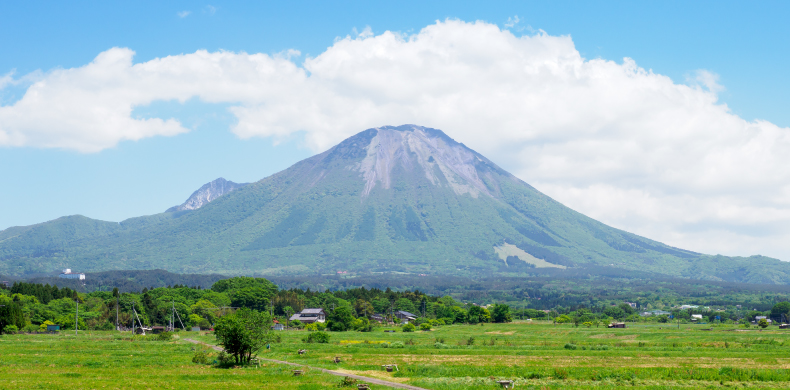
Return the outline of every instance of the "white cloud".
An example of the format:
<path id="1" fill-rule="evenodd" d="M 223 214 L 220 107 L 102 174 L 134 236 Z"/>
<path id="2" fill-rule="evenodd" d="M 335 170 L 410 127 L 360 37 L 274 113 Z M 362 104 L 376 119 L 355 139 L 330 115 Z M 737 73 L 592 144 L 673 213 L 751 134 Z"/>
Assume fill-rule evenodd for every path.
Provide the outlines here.
<path id="1" fill-rule="evenodd" d="M 507 21 L 504 25 L 504 27 L 509 28 L 511 28 L 518 24 L 520 20 L 519 19 L 518 15 L 513 16 L 515 17 L 508 17 Z"/>
<path id="2" fill-rule="evenodd" d="M 790 132 L 766 121 L 747 121 L 731 113 L 727 106 L 716 101 L 721 88 L 714 73 L 699 71 L 684 84 L 675 84 L 670 78 L 641 69 L 631 58 L 620 62 L 582 58 L 570 37 L 539 34 L 519 37 L 488 23 L 438 22 L 411 36 L 390 32 L 374 35 L 368 31 L 340 39 L 317 57 L 295 64 L 296 51 L 275 55 L 201 51 L 133 64 L 131 49 L 110 48 L 84 67 L 55 70 L 40 76 L 19 102 L 0 108 L 0 145 L 70 148 L 89 153 L 113 146 L 123 140 L 135 140 L 157 135 L 173 135 L 188 131 L 175 120 L 131 118 L 132 108 L 159 100 L 186 100 L 197 97 L 207 102 L 228 102 L 239 121 L 231 130 L 240 137 L 283 137 L 302 131 L 308 144 L 318 152 L 363 129 L 386 124 L 414 123 L 438 128 L 493 159 L 518 176 L 571 207 L 614 226 L 692 250 L 733 255 L 764 254 L 790 260 Z"/>
<path id="3" fill-rule="evenodd" d="M 183 11 L 177 12 L 177 16 L 180 18 L 184 18 L 191 14 L 191 11 L 185 10 Z"/>

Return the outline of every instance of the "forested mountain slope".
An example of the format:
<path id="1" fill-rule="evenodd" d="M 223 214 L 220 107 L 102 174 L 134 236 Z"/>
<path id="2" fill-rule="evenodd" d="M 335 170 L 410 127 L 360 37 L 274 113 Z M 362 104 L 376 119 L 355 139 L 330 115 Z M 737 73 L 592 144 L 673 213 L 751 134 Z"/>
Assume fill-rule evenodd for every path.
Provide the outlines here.
<path id="1" fill-rule="evenodd" d="M 438 275 L 594 274 L 620 272 L 649 277 L 654 275 L 743 282 L 789 284 L 790 263 L 763 257 L 738 258 L 706 255 L 671 247 L 603 224 L 567 208 L 495 165 L 490 160 L 434 129 L 407 125 L 369 129 L 349 138 L 324 153 L 308 158 L 277 174 L 226 193 L 193 210 L 171 210 L 161 214 L 112 223 L 74 216 L 27 227 L 16 227 L 0 232 L 0 274 L 17 275 L 52 272 L 61 268 L 97 271 L 120 269 L 164 269 L 172 272 L 277 275 L 300 275 L 344 271 L 354 273 L 393 272 Z"/>

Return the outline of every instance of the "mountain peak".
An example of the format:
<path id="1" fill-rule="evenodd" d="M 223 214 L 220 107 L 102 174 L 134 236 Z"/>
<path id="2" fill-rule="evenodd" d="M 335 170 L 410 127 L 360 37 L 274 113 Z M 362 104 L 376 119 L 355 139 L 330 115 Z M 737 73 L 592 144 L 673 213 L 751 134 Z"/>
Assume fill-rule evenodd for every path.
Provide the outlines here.
<path id="1" fill-rule="evenodd" d="M 249 183 L 235 183 L 221 177 L 202 186 L 196 191 L 182 204 L 178 206 L 171 207 L 167 212 L 190 210 L 195 210 L 200 208 L 219 197 L 247 185 Z"/>
<path id="2" fill-rule="evenodd" d="M 347 167 L 360 173 L 366 185 L 361 195 L 366 198 L 377 185 L 388 190 L 393 184 L 393 171 L 399 170 L 423 176 L 431 184 L 437 186 L 448 186 L 458 195 L 468 194 L 475 198 L 481 195 L 496 197 L 496 189 L 486 185 L 484 178 L 492 172 L 504 173 L 504 171 L 478 153 L 455 141 L 440 130 L 426 127 L 408 124 L 399 126 L 385 126 L 369 129 L 347 139 L 326 153 L 329 161 L 339 158 L 353 162 Z"/>

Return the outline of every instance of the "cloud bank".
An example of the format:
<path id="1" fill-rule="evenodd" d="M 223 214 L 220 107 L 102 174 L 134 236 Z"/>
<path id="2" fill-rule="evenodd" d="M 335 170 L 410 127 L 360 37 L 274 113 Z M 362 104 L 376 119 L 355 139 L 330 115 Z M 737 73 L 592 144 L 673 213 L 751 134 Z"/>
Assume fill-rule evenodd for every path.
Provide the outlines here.
<path id="1" fill-rule="evenodd" d="M 229 103 L 238 121 L 230 130 L 240 137 L 284 137 L 302 131 L 309 146 L 318 152 L 361 130 L 387 124 L 413 123 L 443 129 L 452 137 L 481 152 L 535 187 L 569 206 L 605 223 L 686 249 L 733 255 L 763 254 L 790 260 L 790 131 L 765 121 L 745 121 L 716 100 L 721 88 L 714 73 L 699 71 L 684 85 L 639 67 L 631 58 L 615 61 L 582 58 L 570 37 L 544 34 L 518 36 L 493 24 L 449 20 L 431 25 L 412 36 L 389 32 L 378 35 L 367 33 L 339 39 L 323 53 L 298 64 L 293 60 L 298 51 L 275 55 L 201 51 L 133 64 L 134 51 L 123 48 L 108 49 L 82 68 L 57 69 L 41 75 L 15 104 L 0 107 L 0 145 L 72 149 L 91 153 L 115 146 L 121 141 L 188 132 L 176 119 L 133 118 L 133 109 L 156 101 L 198 98 L 206 102 Z M 6 76 L 0 87 L 13 82 Z"/>

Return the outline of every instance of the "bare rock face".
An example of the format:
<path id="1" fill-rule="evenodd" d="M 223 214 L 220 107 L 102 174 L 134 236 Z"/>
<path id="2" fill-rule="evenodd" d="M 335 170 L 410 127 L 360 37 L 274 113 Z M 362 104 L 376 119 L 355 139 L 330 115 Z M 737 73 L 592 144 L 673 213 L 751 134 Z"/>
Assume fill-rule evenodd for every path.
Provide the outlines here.
<path id="1" fill-rule="evenodd" d="M 236 183 L 226 180 L 223 178 L 219 178 L 206 184 L 196 191 L 181 205 L 173 207 L 167 210 L 168 212 L 190 210 L 195 210 L 200 208 L 219 197 L 238 189 L 248 184 L 249 183 Z"/>

